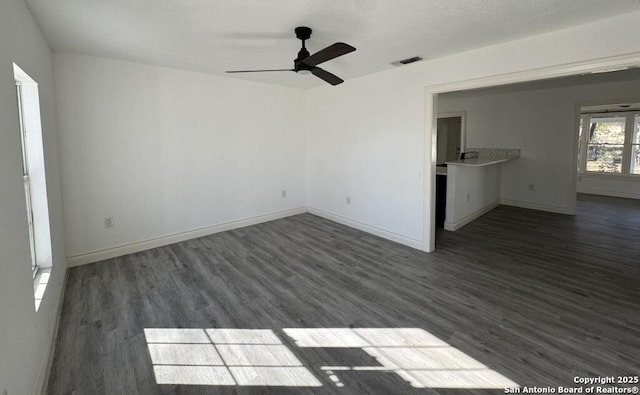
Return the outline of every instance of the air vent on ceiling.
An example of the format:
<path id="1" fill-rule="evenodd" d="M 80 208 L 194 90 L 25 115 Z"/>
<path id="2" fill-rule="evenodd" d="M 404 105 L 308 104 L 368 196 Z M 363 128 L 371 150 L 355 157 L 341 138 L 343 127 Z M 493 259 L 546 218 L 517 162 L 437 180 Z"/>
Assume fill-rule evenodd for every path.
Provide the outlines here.
<path id="1" fill-rule="evenodd" d="M 423 60 L 423 58 L 419 56 L 415 56 L 410 58 L 398 61 L 397 61 L 390 63 L 394 66 L 400 66 Z"/>

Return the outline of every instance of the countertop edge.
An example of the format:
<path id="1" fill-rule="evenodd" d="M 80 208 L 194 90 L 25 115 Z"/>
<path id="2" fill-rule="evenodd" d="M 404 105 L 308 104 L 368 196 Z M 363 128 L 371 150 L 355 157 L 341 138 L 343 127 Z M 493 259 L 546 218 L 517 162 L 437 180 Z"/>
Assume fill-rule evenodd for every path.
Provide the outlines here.
<path id="1" fill-rule="evenodd" d="M 479 167 L 492 165 L 506 162 L 517 158 L 490 159 L 485 159 L 473 158 L 471 159 L 466 159 L 454 161 L 444 162 L 449 166 L 460 166 Z"/>

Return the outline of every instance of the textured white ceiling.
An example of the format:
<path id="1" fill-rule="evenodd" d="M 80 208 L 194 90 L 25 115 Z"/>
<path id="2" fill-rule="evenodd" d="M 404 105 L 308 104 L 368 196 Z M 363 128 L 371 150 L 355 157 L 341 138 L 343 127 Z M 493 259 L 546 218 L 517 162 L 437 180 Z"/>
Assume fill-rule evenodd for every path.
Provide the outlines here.
<path id="1" fill-rule="evenodd" d="M 63 50 L 222 75 L 225 70 L 263 68 L 290 68 L 301 44 L 292 31 L 296 26 L 305 25 L 315 30 L 307 45 L 311 53 L 335 42 L 342 41 L 357 47 L 357 51 L 321 65 L 346 80 L 393 67 L 390 62 L 418 55 L 430 59 L 453 53 L 568 27 L 629 12 L 640 11 L 640 2 L 635 0 L 214 0 L 26 0 L 54 50 Z M 314 76 L 284 72 L 274 73 L 236 75 L 232 77 L 303 88 L 325 84 Z"/>

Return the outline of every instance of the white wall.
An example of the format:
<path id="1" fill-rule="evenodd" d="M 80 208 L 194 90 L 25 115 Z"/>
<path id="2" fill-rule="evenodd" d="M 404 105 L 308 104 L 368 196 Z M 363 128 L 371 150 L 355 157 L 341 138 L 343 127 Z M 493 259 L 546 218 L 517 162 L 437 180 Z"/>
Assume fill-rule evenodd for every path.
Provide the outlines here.
<path id="1" fill-rule="evenodd" d="M 85 256 L 84 262 L 104 258 L 105 254 L 90 253 L 177 234 L 231 221 L 306 206 L 304 165 L 305 137 L 303 127 L 304 91 L 116 60 L 63 53 L 55 53 L 54 64 L 60 131 L 60 144 L 68 256 L 72 257 Z M 114 216 L 114 228 L 104 228 L 104 218 Z M 153 245 L 143 243 L 134 248 L 141 250 Z M 117 256 L 131 249 L 112 250 Z M 281 198 L 282 190 L 287 190 L 287 198 Z"/>
<path id="2" fill-rule="evenodd" d="M 447 202 L 444 229 L 455 231 L 499 205 L 500 199 L 501 168 L 505 163 L 479 167 L 452 165 L 447 166 Z"/>
<path id="3" fill-rule="evenodd" d="M 587 174 L 578 174 L 577 190 L 578 192 L 591 194 L 613 196 L 627 198 L 640 199 L 640 176 L 624 176 L 620 177 L 608 176 L 602 176 Z"/>
<path id="4" fill-rule="evenodd" d="M 44 377 L 58 305 L 65 273 L 65 258 L 55 113 L 51 53 L 37 25 L 22 0 L 3 0 L 0 4 L 0 130 L 0 251 L 0 394 L 6 388 L 9 395 L 32 394 L 39 390 Z M 21 164 L 21 147 L 14 78 L 13 61 L 39 83 L 44 150 L 52 243 L 52 273 L 39 311 L 35 312 L 33 282 L 31 275 L 31 263 Z"/>
<path id="5" fill-rule="evenodd" d="M 430 227 L 423 221 L 426 208 L 423 185 L 428 185 L 427 196 L 431 195 L 433 172 L 423 173 L 425 163 L 432 163 L 433 148 L 431 139 L 425 140 L 425 124 L 433 125 L 432 105 L 430 97 L 425 97 L 425 88 L 444 84 L 561 65 L 613 56 L 640 52 L 640 40 L 620 40 L 619 37 L 634 37 L 640 34 L 640 25 L 636 23 L 640 15 L 636 13 L 573 28 L 484 48 L 430 61 L 416 63 L 396 69 L 350 80 L 338 87 L 318 87 L 307 92 L 307 114 L 309 206 L 341 218 L 394 234 L 396 239 L 411 245 L 424 240 L 423 248 L 428 248 L 432 236 Z M 351 206 L 344 203 L 347 195 L 353 196 Z"/>
<path id="6" fill-rule="evenodd" d="M 577 110 L 581 103 L 605 103 L 618 98 L 629 98 L 640 93 L 640 80 L 595 84 L 564 86 L 558 80 L 559 86 L 533 90 L 525 85 L 520 88 L 515 84 L 509 91 L 489 89 L 440 95 L 438 99 L 439 111 L 467 111 L 467 147 L 501 147 L 522 149 L 520 158 L 503 164 L 501 198 L 505 204 L 564 213 L 572 213 L 575 206 L 575 193 L 572 174 L 576 166 L 574 154 L 576 137 Z M 533 184 L 534 190 L 529 190 L 529 184 Z M 640 184 L 635 183 L 635 188 L 640 188 Z"/>
<path id="7" fill-rule="evenodd" d="M 354 79 L 336 87 L 314 89 L 308 92 L 307 101 L 308 160 L 309 184 L 308 206 L 338 216 L 363 223 L 406 239 L 405 244 L 420 243 L 422 224 L 420 201 L 422 196 L 423 122 L 423 89 L 403 81 L 404 74 L 390 73 L 379 73 L 371 77 Z M 348 195 L 351 199 L 351 205 L 345 203 Z"/>

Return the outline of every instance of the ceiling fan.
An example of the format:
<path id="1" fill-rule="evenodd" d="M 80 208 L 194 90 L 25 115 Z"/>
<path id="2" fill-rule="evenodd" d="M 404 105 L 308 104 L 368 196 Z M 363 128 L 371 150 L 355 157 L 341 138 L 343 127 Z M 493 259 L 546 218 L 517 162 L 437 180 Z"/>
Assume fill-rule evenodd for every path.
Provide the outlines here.
<path id="1" fill-rule="evenodd" d="M 250 70 L 244 70 L 226 71 L 226 73 L 244 73 L 263 72 L 292 71 L 301 74 L 312 74 L 332 85 L 337 85 L 345 81 L 335 75 L 317 66 L 319 64 L 349 53 L 355 51 L 355 48 L 347 44 L 340 42 L 331 45 L 311 55 L 305 46 L 305 41 L 309 39 L 313 30 L 308 27 L 296 27 L 295 32 L 298 39 L 302 40 L 302 47 L 294 61 L 294 69 Z"/>

